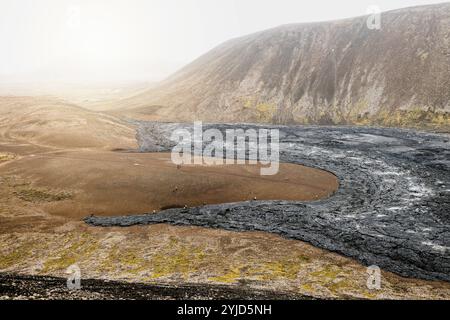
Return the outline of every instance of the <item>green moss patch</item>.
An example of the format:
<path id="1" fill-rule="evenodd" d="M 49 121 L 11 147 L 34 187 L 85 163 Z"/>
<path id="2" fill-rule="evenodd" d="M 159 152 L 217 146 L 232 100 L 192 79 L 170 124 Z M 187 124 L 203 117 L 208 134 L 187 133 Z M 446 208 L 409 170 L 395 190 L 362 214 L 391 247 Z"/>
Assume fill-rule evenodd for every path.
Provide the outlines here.
<path id="1" fill-rule="evenodd" d="M 17 156 L 15 154 L 9 153 L 0 152 L 0 163 L 15 160 Z"/>
<path id="2" fill-rule="evenodd" d="M 78 263 L 82 260 L 87 259 L 99 248 L 98 240 L 89 234 L 83 233 L 76 237 L 70 234 L 63 242 L 59 250 L 46 260 L 43 266 L 42 273 L 46 274 L 47 273 L 57 271 L 63 271 L 73 264 Z"/>
<path id="3" fill-rule="evenodd" d="M 72 198 L 72 194 L 68 192 L 53 192 L 48 190 L 40 189 L 29 188 L 25 188 L 14 192 L 14 195 L 24 201 L 29 202 L 54 202 L 59 201 L 68 200 Z"/>

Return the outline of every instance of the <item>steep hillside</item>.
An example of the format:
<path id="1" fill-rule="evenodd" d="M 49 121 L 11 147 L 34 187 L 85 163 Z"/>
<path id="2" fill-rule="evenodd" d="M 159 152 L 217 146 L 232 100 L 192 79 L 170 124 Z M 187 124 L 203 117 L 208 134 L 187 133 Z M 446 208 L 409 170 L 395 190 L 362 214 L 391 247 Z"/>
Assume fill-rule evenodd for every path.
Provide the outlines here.
<path id="1" fill-rule="evenodd" d="M 187 66 L 155 88 L 132 98 L 120 101 L 124 113 L 136 117 L 167 120 L 243 121 L 252 122 L 341 124 L 352 123 L 393 125 L 397 126 L 419 124 L 443 127 L 450 124 L 450 3 L 409 8 L 383 13 L 381 17 L 381 30 L 370 30 L 367 26 L 367 16 L 331 22 L 286 25 L 226 42 Z"/>

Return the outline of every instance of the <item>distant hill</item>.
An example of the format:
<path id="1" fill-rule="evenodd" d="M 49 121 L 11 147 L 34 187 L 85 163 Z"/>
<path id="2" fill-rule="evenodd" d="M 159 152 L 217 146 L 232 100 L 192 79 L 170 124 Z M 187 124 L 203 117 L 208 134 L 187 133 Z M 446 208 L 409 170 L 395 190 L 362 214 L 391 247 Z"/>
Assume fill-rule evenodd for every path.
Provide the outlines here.
<path id="1" fill-rule="evenodd" d="M 69 103 L 63 100 L 50 97 L 11 97 L 0 97 L 0 138 L 4 143 L 20 142 L 42 146 L 62 148 L 80 148 L 113 149 L 120 148 L 127 149 L 136 147 L 135 134 L 134 128 L 128 124 L 112 116 L 88 110 Z"/>
<path id="2" fill-rule="evenodd" d="M 374 124 L 404 126 L 419 124 L 440 127 L 450 125 L 450 3 L 408 8 L 383 13 L 381 17 L 381 30 L 370 30 L 367 26 L 367 16 L 337 21 L 286 25 L 228 41 L 193 62 L 156 87 L 121 102 L 122 112 L 137 117 L 153 119 L 190 121 L 194 119 L 224 122 L 257 122 L 323 124 Z"/>

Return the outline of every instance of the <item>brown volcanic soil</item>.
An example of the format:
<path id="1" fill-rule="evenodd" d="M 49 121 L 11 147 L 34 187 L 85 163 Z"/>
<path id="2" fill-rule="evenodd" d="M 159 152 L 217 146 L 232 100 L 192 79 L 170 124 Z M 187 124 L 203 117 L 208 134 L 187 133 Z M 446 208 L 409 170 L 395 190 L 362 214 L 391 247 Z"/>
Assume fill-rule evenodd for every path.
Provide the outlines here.
<path id="1" fill-rule="evenodd" d="M 130 125 L 115 117 L 87 110 L 63 100 L 49 97 L 0 97 L 0 141 L 12 141 L 17 144 L 35 145 L 52 149 L 89 148 L 108 150 L 115 148 L 136 148 L 135 131 Z"/>
<path id="2" fill-rule="evenodd" d="M 225 166 L 187 165 L 179 168 L 171 162 L 170 154 L 154 154 L 122 153 L 90 150 L 92 151 L 62 151 L 24 156 L 15 161 L 0 167 L 0 175 L 14 175 L 28 182 L 21 190 L 17 191 L 19 196 L 30 202 L 42 203 L 49 213 L 78 219 L 82 219 L 90 214 L 111 216 L 153 212 L 169 208 L 244 201 L 256 199 L 263 200 L 299 200 L 303 201 L 316 200 L 329 196 L 337 190 L 339 184 L 337 179 L 333 174 L 323 171 L 292 164 L 281 164 L 279 174 L 272 176 L 260 176 L 260 165 L 231 165 Z M 60 201 L 47 201 L 52 199 L 51 194 L 55 196 Z"/>

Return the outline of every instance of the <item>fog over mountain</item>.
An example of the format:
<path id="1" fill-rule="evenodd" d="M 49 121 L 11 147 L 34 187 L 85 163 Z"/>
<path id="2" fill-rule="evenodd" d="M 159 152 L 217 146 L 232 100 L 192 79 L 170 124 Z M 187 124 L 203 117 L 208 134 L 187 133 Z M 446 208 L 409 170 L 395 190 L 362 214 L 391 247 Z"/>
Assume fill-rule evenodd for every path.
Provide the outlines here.
<path id="1" fill-rule="evenodd" d="M 290 24 L 227 41 L 185 67 L 155 88 L 129 99 L 121 101 L 121 106 L 129 112 L 153 116 L 160 119 L 181 120 L 271 122 L 280 123 L 341 124 L 354 123 L 363 124 L 404 125 L 422 123 L 436 125 L 448 125 L 450 106 L 450 3 L 395 10 L 381 14 L 381 30 L 372 30 L 367 27 L 368 16 L 329 22 Z"/>

